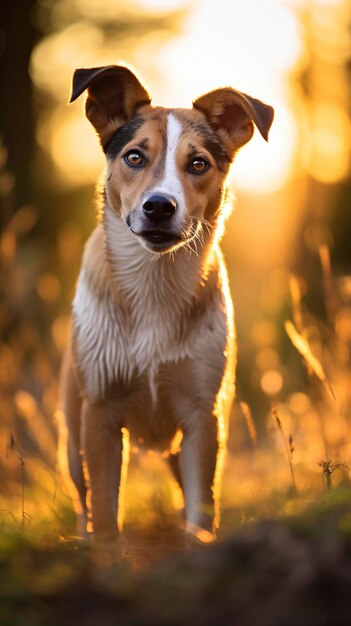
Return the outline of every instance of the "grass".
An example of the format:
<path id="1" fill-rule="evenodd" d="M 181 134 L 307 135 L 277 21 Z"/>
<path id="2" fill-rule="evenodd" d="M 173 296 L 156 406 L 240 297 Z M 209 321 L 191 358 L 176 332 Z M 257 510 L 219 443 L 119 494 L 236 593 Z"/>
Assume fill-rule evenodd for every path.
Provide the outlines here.
<path id="1" fill-rule="evenodd" d="M 68 624 L 118 623 L 151 626 L 187 623 L 196 624 L 250 624 L 254 626 L 299 624 L 309 626 L 346 625 L 351 614 L 349 587 L 351 580 L 351 490 L 339 488 L 306 508 L 303 514 L 246 525 L 222 541 L 188 554 L 179 552 L 176 558 L 170 558 L 169 542 L 175 543 L 176 536 L 163 519 L 164 528 L 147 527 L 141 548 L 130 530 L 126 533 L 132 548 L 123 540 L 112 559 L 101 550 L 93 550 L 74 541 L 43 545 L 33 544 L 24 533 L 0 556 L 0 618 L 3 625 L 35 624 L 39 626 Z M 141 556 L 146 557 L 144 567 L 140 567 Z M 169 548 L 160 549 L 163 541 Z"/>
<path id="2" fill-rule="evenodd" d="M 292 492 L 295 497 L 297 494 L 297 490 L 295 477 L 293 465 L 293 454 L 294 450 L 292 434 L 290 432 L 288 441 L 283 430 L 282 424 L 276 407 L 272 405 L 272 415 L 276 423 L 281 436 L 286 455 L 290 470 L 292 486 Z"/>

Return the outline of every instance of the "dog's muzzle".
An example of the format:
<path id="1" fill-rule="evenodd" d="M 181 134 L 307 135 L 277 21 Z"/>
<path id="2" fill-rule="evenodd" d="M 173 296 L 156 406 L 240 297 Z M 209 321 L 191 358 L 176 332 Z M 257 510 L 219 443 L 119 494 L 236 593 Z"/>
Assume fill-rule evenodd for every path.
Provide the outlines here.
<path id="1" fill-rule="evenodd" d="M 154 194 L 145 200 L 142 206 L 142 221 L 141 226 L 135 231 L 130 219 L 127 218 L 127 223 L 131 231 L 136 235 L 141 237 L 146 247 L 155 252 L 165 252 L 172 248 L 181 242 L 182 238 L 179 233 L 174 231 L 174 224 L 172 224 L 172 219 L 176 212 L 177 208 L 177 203 L 175 199 L 165 194 Z"/>

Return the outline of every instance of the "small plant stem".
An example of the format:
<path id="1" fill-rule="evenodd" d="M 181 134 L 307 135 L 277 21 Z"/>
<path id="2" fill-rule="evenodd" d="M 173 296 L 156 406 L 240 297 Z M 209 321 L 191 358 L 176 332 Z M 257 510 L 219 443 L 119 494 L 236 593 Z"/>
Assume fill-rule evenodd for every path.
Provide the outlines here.
<path id="1" fill-rule="evenodd" d="M 333 286 L 332 267 L 331 269 L 330 251 L 326 245 L 320 245 L 318 249 L 319 256 L 322 273 L 324 297 L 325 306 L 328 320 L 331 328 L 334 329 L 335 321 L 335 315 L 336 307 L 335 296 Z"/>
<path id="2" fill-rule="evenodd" d="M 25 513 L 25 465 L 22 450 L 19 450 L 18 458 L 19 460 L 21 471 L 21 495 L 22 499 L 21 520 L 21 529 L 23 530 L 25 523 L 26 514 Z"/>
<path id="3" fill-rule="evenodd" d="M 241 410 L 244 416 L 248 431 L 250 439 L 254 448 L 257 449 L 258 447 L 258 437 L 255 425 L 252 416 L 250 408 L 247 403 L 241 401 L 240 406 Z"/>
<path id="4" fill-rule="evenodd" d="M 293 495 L 297 497 L 297 488 L 295 478 L 293 465 L 292 460 L 293 450 L 294 452 L 293 444 L 293 440 L 290 434 L 289 441 L 289 445 L 288 445 L 277 410 L 275 406 L 272 406 L 272 414 L 274 419 L 281 434 L 281 436 L 286 453 L 289 465 L 291 477 Z"/>

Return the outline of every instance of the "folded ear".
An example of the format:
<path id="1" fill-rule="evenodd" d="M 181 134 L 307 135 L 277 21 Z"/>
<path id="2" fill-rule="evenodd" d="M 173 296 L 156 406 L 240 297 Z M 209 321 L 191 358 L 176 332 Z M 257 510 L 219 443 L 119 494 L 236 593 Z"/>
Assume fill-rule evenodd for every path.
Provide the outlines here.
<path id="1" fill-rule="evenodd" d="M 272 107 L 252 97 L 231 88 L 222 88 L 208 93 L 202 96 L 193 102 L 193 106 L 204 113 L 211 125 L 221 137 L 231 155 L 234 155 L 235 151 L 251 139 L 253 132 L 253 123 L 256 125 L 259 131 L 266 141 L 268 141 L 268 132 L 272 123 L 274 115 L 274 111 Z"/>
<path id="2" fill-rule="evenodd" d="M 99 134 L 102 145 L 105 146 L 113 133 L 118 127 L 126 123 L 136 112 L 141 105 L 150 103 L 151 98 L 136 76 L 126 67 L 112 65 L 98 68 L 84 69 L 77 69 L 74 74 L 70 102 L 74 101 L 88 88 L 88 94 L 86 105 L 86 115 Z"/>

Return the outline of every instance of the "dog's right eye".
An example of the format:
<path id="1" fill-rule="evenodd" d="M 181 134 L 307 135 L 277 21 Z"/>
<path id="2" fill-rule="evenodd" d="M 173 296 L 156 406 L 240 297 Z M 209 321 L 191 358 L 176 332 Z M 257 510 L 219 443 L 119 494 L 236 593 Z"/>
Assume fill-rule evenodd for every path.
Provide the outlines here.
<path id="1" fill-rule="evenodd" d="M 130 166 L 133 167 L 142 167 L 144 164 L 145 160 L 143 156 L 139 151 L 135 150 L 130 150 L 124 157 L 125 162 Z"/>

